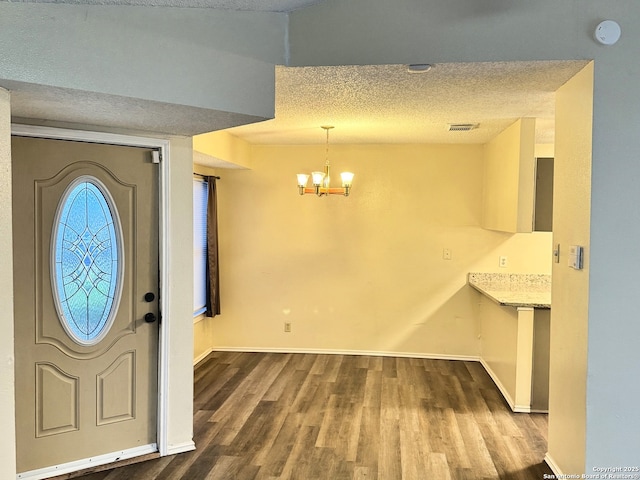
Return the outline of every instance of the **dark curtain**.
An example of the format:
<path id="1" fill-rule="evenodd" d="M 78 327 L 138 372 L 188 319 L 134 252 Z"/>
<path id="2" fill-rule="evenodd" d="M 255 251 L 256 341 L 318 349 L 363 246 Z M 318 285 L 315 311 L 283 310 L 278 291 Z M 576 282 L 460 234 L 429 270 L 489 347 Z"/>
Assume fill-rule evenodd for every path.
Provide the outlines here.
<path id="1" fill-rule="evenodd" d="M 218 244 L 217 211 L 216 184 L 216 177 L 211 176 L 207 178 L 208 188 L 207 213 L 207 251 L 206 274 L 206 316 L 211 317 L 220 314 L 220 298 L 219 275 Z"/>

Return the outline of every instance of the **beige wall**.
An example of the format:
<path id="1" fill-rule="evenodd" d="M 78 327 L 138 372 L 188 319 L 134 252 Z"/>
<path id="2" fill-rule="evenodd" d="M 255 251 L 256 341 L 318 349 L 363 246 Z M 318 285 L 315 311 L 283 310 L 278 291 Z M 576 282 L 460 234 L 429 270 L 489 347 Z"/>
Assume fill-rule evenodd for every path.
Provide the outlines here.
<path id="1" fill-rule="evenodd" d="M 535 118 L 524 118 L 518 120 L 490 141 L 484 145 L 485 162 L 484 173 L 483 208 L 483 219 L 482 224 L 484 228 L 509 232 L 532 232 L 534 196 L 535 166 L 534 150 L 535 146 Z"/>
<path id="2" fill-rule="evenodd" d="M 0 437 L 0 478 L 15 478 L 16 468 L 14 434 L 15 418 L 14 381 L 13 308 L 13 285 L 12 220 L 11 170 L 10 133 L 10 99 L 9 92 L 0 88 L 0 263 L 3 267 L 0 273 L 0 305 L 2 305 L 2 319 L 0 323 L 0 350 L 3 354 L 0 363 L 0 402 L 2 415 L 0 417 L 0 429 L 3 433 Z"/>
<path id="3" fill-rule="evenodd" d="M 170 195 L 169 210 L 169 240 L 168 238 L 170 282 L 167 287 L 170 292 L 169 311 L 162 315 L 169 318 L 168 340 L 170 345 L 169 358 L 169 379 L 168 452 L 177 451 L 189 446 L 193 437 L 193 394 L 186 395 L 185 392 L 193 392 L 193 321 L 193 277 L 192 232 L 193 208 L 192 159 L 193 155 L 191 138 L 171 137 L 171 164 L 168 178 Z"/>
<path id="4" fill-rule="evenodd" d="M 593 62 L 577 75 L 557 91 L 556 98 L 556 129 L 553 237 L 554 244 L 560 244 L 560 262 L 553 264 L 551 327 L 551 343 L 549 403 L 549 456 L 562 472 L 571 473 L 584 472 L 585 458 L 586 421 L 587 348 L 589 284 L 591 169 L 592 103 L 584 100 L 592 97 L 593 85 Z M 567 266 L 567 253 L 570 245 L 581 245 L 585 247 L 586 257 L 583 270 L 574 270 Z"/>
<path id="5" fill-rule="evenodd" d="M 212 350 L 212 344 L 213 340 L 212 336 L 213 330 L 213 319 L 202 314 L 194 319 L 193 332 L 193 361 L 194 365 L 204 359 Z"/>
<path id="6" fill-rule="evenodd" d="M 203 154 L 210 158 L 203 158 L 204 162 L 208 162 L 221 163 L 226 166 L 235 166 L 239 168 L 251 168 L 251 152 L 249 143 L 224 131 L 217 131 L 194 136 L 193 141 L 194 155 Z M 194 156 L 194 162 L 198 162 L 201 159 Z M 208 168 L 199 164 L 197 167 L 202 169 Z M 199 173 L 208 174 L 203 170 Z"/>
<path id="7" fill-rule="evenodd" d="M 486 297 L 482 297 L 479 317 L 481 337 L 481 354 L 483 363 L 506 398 L 511 407 L 514 408 L 516 401 L 517 347 L 518 343 L 518 312 L 516 308 L 500 306 Z"/>
<path id="8" fill-rule="evenodd" d="M 324 146 L 255 146 L 252 150 L 253 170 L 219 170 L 219 204 L 222 314 L 213 320 L 213 348 L 350 351 L 467 356 L 479 356 L 478 294 L 465 284 L 468 271 L 550 273 L 550 234 L 507 234 L 480 229 L 481 218 L 483 146 L 405 145 L 335 146 L 330 149 L 334 176 L 345 169 L 356 173 L 352 196 L 323 198 L 297 195 L 295 174 L 320 168 L 324 160 Z M 498 269 L 498 256 L 509 255 L 508 269 Z M 443 248 L 452 249 L 452 260 L 443 260 Z M 283 333 L 283 322 L 292 322 L 292 333 Z"/>

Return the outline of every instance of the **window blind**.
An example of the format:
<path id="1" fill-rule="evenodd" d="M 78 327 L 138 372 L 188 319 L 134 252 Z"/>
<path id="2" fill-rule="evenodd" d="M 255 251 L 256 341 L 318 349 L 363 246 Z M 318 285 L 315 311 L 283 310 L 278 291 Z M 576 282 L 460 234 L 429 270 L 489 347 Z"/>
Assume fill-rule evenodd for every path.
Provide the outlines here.
<path id="1" fill-rule="evenodd" d="M 193 183 L 193 235 L 194 243 L 193 247 L 194 263 L 193 267 L 194 281 L 194 316 L 204 313 L 206 309 L 206 273 L 207 251 L 207 198 L 208 186 L 207 181 L 201 178 L 194 178 Z"/>

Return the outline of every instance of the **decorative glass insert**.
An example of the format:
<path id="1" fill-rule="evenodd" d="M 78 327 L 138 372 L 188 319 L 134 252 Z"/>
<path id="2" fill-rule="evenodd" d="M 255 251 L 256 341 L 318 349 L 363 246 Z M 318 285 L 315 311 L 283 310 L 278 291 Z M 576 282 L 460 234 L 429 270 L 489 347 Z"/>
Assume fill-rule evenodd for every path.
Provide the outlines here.
<path id="1" fill-rule="evenodd" d="M 54 300 L 61 323 L 68 335 L 77 343 L 83 345 L 95 345 L 109 332 L 119 304 L 124 264 L 120 223 L 115 205 L 106 187 L 95 177 L 82 176 L 73 181 L 67 188 L 59 203 L 52 232 L 52 283 Z"/>

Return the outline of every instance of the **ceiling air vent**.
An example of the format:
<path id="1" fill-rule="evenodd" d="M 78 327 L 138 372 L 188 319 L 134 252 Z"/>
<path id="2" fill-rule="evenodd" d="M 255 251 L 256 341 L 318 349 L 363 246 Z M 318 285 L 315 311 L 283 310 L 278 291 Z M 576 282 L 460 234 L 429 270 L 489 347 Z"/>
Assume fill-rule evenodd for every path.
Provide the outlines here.
<path id="1" fill-rule="evenodd" d="M 476 124 L 468 123 L 462 123 L 458 124 L 449 124 L 448 127 L 448 131 L 457 132 L 464 132 L 472 130 L 478 128 L 479 124 L 475 123 Z"/>

